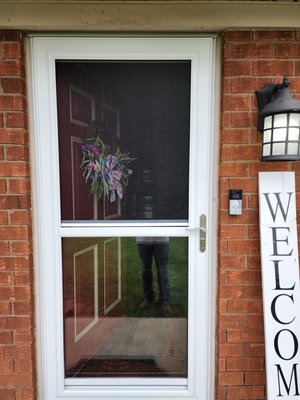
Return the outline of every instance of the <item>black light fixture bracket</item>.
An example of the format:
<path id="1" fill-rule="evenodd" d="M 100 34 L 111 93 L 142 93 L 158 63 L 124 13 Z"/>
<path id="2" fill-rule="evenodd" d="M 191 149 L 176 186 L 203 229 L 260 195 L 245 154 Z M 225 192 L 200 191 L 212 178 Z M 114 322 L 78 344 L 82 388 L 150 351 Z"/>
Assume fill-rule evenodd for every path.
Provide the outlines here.
<path id="1" fill-rule="evenodd" d="M 263 132 L 263 124 L 264 118 L 268 115 L 283 111 L 282 106 L 283 102 L 288 102 L 288 106 L 291 105 L 292 110 L 294 105 L 289 103 L 295 101 L 292 97 L 288 89 L 290 83 L 287 76 L 284 76 L 282 84 L 268 83 L 262 88 L 256 91 L 255 92 L 257 99 L 259 114 L 258 118 L 257 127 L 258 131 Z M 276 110 L 276 100 L 280 103 Z M 278 101 L 279 97 L 282 98 Z M 286 103 L 284 107 L 286 109 Z"/>

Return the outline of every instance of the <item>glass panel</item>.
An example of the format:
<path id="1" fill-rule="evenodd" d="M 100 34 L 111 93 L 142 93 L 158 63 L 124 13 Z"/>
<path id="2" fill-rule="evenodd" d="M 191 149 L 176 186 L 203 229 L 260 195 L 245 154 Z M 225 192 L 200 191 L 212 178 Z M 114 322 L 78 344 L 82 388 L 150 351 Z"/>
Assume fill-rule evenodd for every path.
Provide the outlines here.
<path id="1" fill-rule="evenodd" d="M 190 82 L 191 66 L 189 61 L 99 62 L 67 62 L 59 61 L 56 66 L 61 196 L 61 220 L 105 220 L 109 219 L 128 220 L 152 219 L 157 220 L 188 220 L 188 210 L 190 102 Z"/>
<path id="2" fill-rule="evenodd" d="M 285 142 L 283 143 L 273 143 L 272 150 L 272 155 L 284 155 L 285 153 L 285 146 L 286 146 Z"/>
<path id="3" fill-rule="evenodd" d="M 298 142 L 296 143 L 288 143 L 288 154 L 293 155 L 297 155 L 298 153 L 298 146 L 299 148 Z"/>
<path id="4" fill-rule="evenodd" d="M 269 130 L 265 130 L 267 131 L 264 131 L 263 136 L 263 142 L 266 143 L 270 143 L 271 141 L 271 132 L 273 131 Z"/>
<path id="5" fill-rule="evenodd" d="M 293 140 L 298 141 L 299 139 L 299 128 L 289 128 L 288 139 L 289 140 Z"/>
<path id="6" fill-rule="evenodd" d="M 184 237 L 134 238 L 100 237 L 102 238 L 64 238 L 62 242 L 63 254 L 64 331 L 65 351 L 65 377 L 187 377 L 188 254 L 188 239 Z"/>
<path id="7" fill-rule="evenodd" d="M 267 116 L 264 120 L 264 127 L 265 131 L 267 129 L 271 129 L 272 125 L 272 116 Z"/>
<path id="8" fill-rule="evenodd" d="M 274 127 L 286 127 L 287 125 L 287 114 L 276 114 L 278 115 L 274 115 Z"/>
<path id="9" fill-rule="evenodd" d="M 273 130 L 273 141 L 275 142 L 286 141 L 287 129 L 288 128 L 278 128 Z"/>
<path id="10" fill-rule="evenodd" d="M 263 156 L 270 156 L 271 149 L 271 145 L 269 144 L 265 144 L 267 145 L 263 145 Z"/>
<path id="11" fill-rule="evenodd" d="M 300 115 L 297 113 L 291 113 L 289 117 L 289 126 L 300 126 Z"/>

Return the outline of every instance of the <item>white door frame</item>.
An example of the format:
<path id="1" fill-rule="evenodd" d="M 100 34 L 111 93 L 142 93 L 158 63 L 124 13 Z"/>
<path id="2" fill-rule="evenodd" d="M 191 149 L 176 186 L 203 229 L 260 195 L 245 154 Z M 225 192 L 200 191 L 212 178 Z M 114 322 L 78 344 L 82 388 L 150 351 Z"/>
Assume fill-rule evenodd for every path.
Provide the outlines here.
<path id="1" fill-rule="evenodd" d="M 31 58 L 29 67 L 31 71 L 30 83 L 32 159 L 35 241 L 36 311 L 39 384 L 40 400 L 51 400 L 66 399 L 73 400 L 85 400 L 92 398 L 115 400 L 123 398 L 141 400 L 154 398 L 167 400 L 182 399 L 212 399 L 214 391 L 214 364 L 216 276 L 216 184 L 217 180 L 216 99 L 216 35 L 188 36 L 100 36 L 38 35 L 31 35 L 30 46 Z M 55 59 L 100 59 L 191 60 L 192 69 L 191 88 L 191 116 L 190 183 L 200 181 L 202 185 L 190 185 L 189 212 L 189 223 L 142 224 L 142 228 L 130 223 L 126 224 L 102 222 L 90 224 L 76 223 L 60 223 L 59 168 L 55 78 Z M 148 235 L 156 237 L 159 225 L 159 236 L 189 236 L 189 251 L 190 268 L 189 273 L 189 365 L 189 379 L 162 378 L 126 379 L 84 379 L 84 384 L 80 381 L 64 379 L 63 338 L 63 314 L 61 260 L 61 237 L 81 237 L 84 228 L 85 236 L 143 236 L 142 229 L 146 228 Z M 199 251 L 199 218 L 202 213 L 207 217 L 207 239 L 205 252 Z"/>

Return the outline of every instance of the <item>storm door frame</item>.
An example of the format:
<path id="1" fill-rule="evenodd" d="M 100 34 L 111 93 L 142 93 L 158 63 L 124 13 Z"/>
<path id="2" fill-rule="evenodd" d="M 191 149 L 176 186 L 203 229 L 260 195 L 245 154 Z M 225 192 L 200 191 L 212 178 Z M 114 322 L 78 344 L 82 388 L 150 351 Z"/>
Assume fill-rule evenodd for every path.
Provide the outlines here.
<path id="1" fill-rule="evenodd" d="M 30 95 L 34 218 L 37 341 L 39 385 L 40 398 L 44 400 L 85 400 L 92 398 L 115 400 L 121 398 L 142 400 L 213 399 L 214 386 L 216 269 L 216 210 L 217 142 L 216 138 L 217 110 L 217 41 L 216 35 L 208 35 L 106 36 L 31 34 L 29 48 L 31 56 L 28 67 L 31 72 L 29 80 Z M 162 236 L 189 236 L 189 259 L 191 263 L 189 274 L 189 312 L 188 379 L 178 378 L 84 378 L 84 385 L 82 380 L 64 379 L 63 310 L 61 260 L 61 238 L 68 236 L 75 237 L 86 236 L 142 236 L 140 228 L 131 223 L 111 222 L 96 223 L 92 226 L 83 222 L 76 223 L 60 223 L 60 197 L 56 94 L 55 83 L 55 60 L 75 60 L 114 59 L 118 60 L 135 59 L 190 60 L 192 68 L 191 89 L 191 123 L 189 220 L 193 223 L 144 223 L 148 235 L 157 236 L 158 225 Z M 200 215 L 206 215 L 206 250 L 200 253 L 199 233 Z M 197 180 L 202 184 L 190 187 Z"/>

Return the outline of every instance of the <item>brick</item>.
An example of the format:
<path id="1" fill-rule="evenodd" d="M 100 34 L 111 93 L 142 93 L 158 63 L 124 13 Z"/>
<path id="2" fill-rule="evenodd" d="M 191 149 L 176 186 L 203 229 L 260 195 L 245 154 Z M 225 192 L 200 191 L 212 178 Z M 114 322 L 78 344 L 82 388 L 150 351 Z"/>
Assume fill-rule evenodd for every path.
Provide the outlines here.
<path id="1" fill-rule="evenodd" d="M 294 40 L 295 38 L 295 31 L 290 31 L 270 30 L 257 30 L 255 31 L 254 32 L 254 39 L 259 40 L 272 40 L 279 41 Z"/>
<path id="2" fill-rule="evenodd" d="M 7 112 L 6 115 L 6 126 L 10 128 L 15 128 L 17 127 L 22 128 L 26 128 L 27 126 L 27 116 L 22 112 Z"/>
<path id="3" fill-rule="evenodd" d="M 14 374 L 7 374 L 1 375 L 0 373 L 0 386 L 14 387 L 19 386 L 30 386 L 32 383 L 32 378 L 31 374 L 26 373 L 22 374 L 12 373 Z"/>
<path id="4" fill-rule="evenodd" d="M 0 86 L 2 87 L 3 93 L 7 93 L 15 94 L 20 93 L 25 94 L 25 83 L 23 79 L 18 77 L 16 78 L 4 78 L 0 79 Z"/>
<path id="5" fill-rule="evenodd" d="M 8 212 L 6 211 L 0 211 L 0 225 L 7 225 L 8 223 Z"/>
<path id="6" fill-rule="evenodd" d="M 6 345 L 4 346 L 0 346 L 0 359 L 28 359 L 31 357 L 32 351 L 32 347 L 29 345 L 12 345 L 10 346 Z"/>
<path id="7" fill-rule="evenodd" d="M 0 176 L 5 177 L 14 177 L 14 178 L 18 176 L 23 177 L 29 176 L 29 165 L 28 163 L 20 162 L 1 162 L 0 165 L 1 166 L 0 171 Z"/>
<path id="8" fill-rule="evenodd" d="M 263 385 L 266 383 L 266 379 L 265 375 L 260 372 L 246 372 L 245 375 L 245 384 L 248 385 Z"/>
<path id="9" fill-rule="evenodd" d="M 275 46 L 275 58 L 300 58 L 300 44 L 298 43 L 276 43 Z"/>
<path id="10" fill-rule="evenodd" d="M 6 316 L 11 314 L 11 303 L 8 301 L 0 301 L 0 315 L 2 316 Z"/>
<path id="11" fill-rule="evenodd" d="M 223 145 L 226 144 L 244 144 L 248 143 L 249 133 L 249 132 L 248 128 L 224 128 L 222 131 L 221 136 L 221 140 Z"/>
<path id="12" fill-rule="evenodd" d="M 21 331 L 16 331 L 15 334 L 15 344 L 32 344 L 34 335 L 32 331 L 28 330 L 25 330 Z"/>
<path id="13" fill-rule="evenodd" d="M 220 228 L 220 236 L 223 238 L 235 239 L 236 238 L 241 239 L 246 238 L 246 226 L 242 225 L 222 225 Z"/>
<path id="14" fill-rule="evenodd" d="M 236 284 L 232 285 L 222 285 L 220 289 L 219 294 L 220 298 L 224 298 L 228 299 L 233 298 L 245 298 L 246 296 L 246 288 L 243 286 Z"/>
<path id="15" fill-rule="evenodd" d="M 256 400 L 265 399 L 265 397 L 264 386 L 233 386 L 228 388 L 228 400 Z"/>
<path id="16" fill-rule="evenodd" d="M 0 46 L 0 55 L 2 55 L 2 57 L 7 59 L 12 58 L 21 58 L 22 54 L 21 53 L 21 47 L 20 43 L 16 42 L 2 42 Z"/>
<path id="17" fill-rule="evenodd" d="M 16 396 L 15 400 L 32 400 L 37 398 L 36 396 L 36 392 L 35 388 L 17 388 L 16 391 Z"/>
<path id="18" fill-rule="evenodd" d="M 7 330 L 18 330 L 27 329 L 32 326 L 31 316 L 12 316 L 10 317 L 2 317 L 0 321 L 0 329 Z"/>
<path id="19" fill-rule="evenodd" d="M 26 210 L 17 210 L 10 212 L 10 218 L 11 224 L 16 225 L 24 225 L 31 224 L 31 220 L 32 216 L 31 217 L 31 212 Z"/>
<path id="20" fill-rule="evenodd" d="M 14 272 L 13 275 L 14 286 L 28 286 L 33 280 L 33 275 L 31 270 L 28 271 Z"/>
<path id="21" fill-rule="evenodd" d="M 5 75 L 10 76 L 17 76 L 22 75 L 23 70 L 24 68 L 20 60 L 1 60 L 0 58 L 0 75 L 5 76 Z"/>
<path id="22" fill-rule="evenodd" d="M 31 302 L 27 302 L 22 301 L 18 302 L 14 302 L 13 305 L 13 310 L 15 315 L 29 315 L 33 314 L 33 303 Z"/>
<path id="23" fill-rule="evenodd" d="M 232 328 L 241 328 L 241 329 L 246 327 L 247 316 L 243 315 L 229 314 L 223 314 L 222 316 L 221 314 L 219 320 L 220 328 L 227 328 L 225 329 Z"/>
<path id="24" fill-rule="evenodd" d="M 252 69 L 252 65 L 250 61 L 246 60 L 226 60 L 225 59 L 223 69 L 224 67 L 224 75 L 228 77 L 231 76 L 250 76 L 251 74 Z"/>
<path id="25" fill-rule="evenodd" d="M 32 360 L 28 359 L 18 359 L 16 360 L 15 361 L 15 372 L 17 373 L 21 373 L 32 372 L 33 370 Z"/>
<path id="26" fill-rule="evenodd" d="M 0 139 L 1 143 L 10 144 L 28 144 L 28 133 L 25 129 L 21 128 L 0 128 Z"/>
<path id="27" fill-rule="evenodd" d="M 250 329 L 262 329 L 263 327 L 263 316 L 261 315 L 248 315 L 247 318 L 247 327 Z"/>
<path id="28" fill-rule="evenodd" d="M 222 385 L 227 385 L 231 386 L 238 385 L 242 385 L 244 382 L 244 374 L 241 372 L 222 372 L 220 373 L 219 374 L 219 384 Z"/>
<path id="29" fill-rule="evenodd" d="M 222 164 L 221 162 L 219 174 L 222 177 L 228 176 L 232 177 L 243 176 L 248 176 L 249 166 L 248 162 L 223 162 Z"/>
<path id="30" fill-rule="evenodd" d="M 222 343 L 219 347 L 219 356 L 222 357 L 242 357 L 244 354 L 244 349 L 243 351 L 244 346 L 240 343 L 236 344 L 229 343 L 231 344 L 226 343 Z"/>
<path id="31" fill-rule="evenodd" d="M 293 62 L 291 61 L 276 61 L 272 60 L 268 61 L 262 60 L 257 60 L 253 61 L 253 74 L 257 76 L 271 76 L 275 75 L 276 76 L 293 75 Z"/>
<path id="32" fill-rule="evenodd" d="M 7 272 L 0 272 L 0 286 L 11 286 L 12 282 L 12 278 L 11 273 Z"/>
<path id="33" fill-rule="evenodd" d="M 11 96 L 1 96 L 0 94 L 0 108 L 2 111 L 11 110 L 13 109 L 13 97 Z"/>
<path id="34" fill-rule="evenodd" d="M 30 227 L 26 226 L 0 226 L 0 240 L 20 240 L 25 239 L 31 237 L 31 232 Z"/>
<path id="35" fill-rule="evenodd" d="M 11 345 L 13 342 L 13 332 L 7 331 L 3 331 L 1 332 L 0 333 L 0 345 Z"/>
<path id="36" fill-rule="evenodd" d="M 12 255 L 27 255 L 32 253 L 32 246 L 31 242 L 23 241 L 15 241 L 11 243 L 11 249 Z"/>
<path id="37" fill-rule="evenodd" d="M 32 269 L 32 257 L 28 256 L 19 256 L 17 257 L 11 256 L 9 257 L 5 257 L 4 260 L 4 265 L 6 270 L 16 271 L 21 270 L 27 270 Z"/>
<path id="38" fill-rule="evenodd" d="M 19 146 L 6 146 L 6 160 L 9 161 L 18 161 L 23 160 L 28 161 L 29 159 L 29 150 L 27 147 Z"/>
<path id="39" fill-rule="evenodd" d="M 260 144 L 256 145 L 251 145 L 247 144 L 249 145 L 230 146 L 229 156 L 229 160 L 260 160 L 261 156 L 261 146 Z"/>
<path id="40" fill-rule="evenodd" d="M 13 360 L 6 360 L 0 359 L 0 368 L 1 374 L 11 373 L 14 372 L 14 364 Z"/>
<path id="41" fill-rule="evenodd" d="M 256 42 L 254 43 L 232 43 L 231 46 L 231 56 L 234 58 L 265 58 L 263 59 L 269 58 L 273 58 L 273 44 L 269 42 L 267 43 L 260 43 Z"/>
<path id="42" fill-rule="evenodd" d="M 245 94 L 246 95 L 231 95 L 223 96 L 222 103 L 223 110 L 232 111 L 242 111 L 249 110 L 251 104 L 250 100 L 250 96 Z"/>
<path id="43" fill-rule="evenodd" d="M 250 30 L 246 31 L 232 30 L 228 30 L 224 32 L 223 35 L 225 41 L 247 41 L 251 40 L 252 36 L 252 32 Z"/>
<path id="44" fill-rule="evenodd" d="M 259 330 L 255 330 L 245 329 L 244 330 L 238 329 L 229 329 L 227 332 L 227 339 L 229 343 L 232 342 L 245 342 L 249 343 L 250 342 L 263 343 L 264 341 L 264 334 L 263 330 L 257 331 Z"/>
<path id="45" fill-rule="evenodd" d="M 243 313 L 262 314 L 262 301 L 259 299 L 255 300 L 255 299 L 248 300 L 250 299 L 229 299 L 227 303 L 227 309 L 229 313 Z"/>
<path id="46" fill-rule="evenodd" d="M 8 192 L 11 193 L 18 193 L 27 194 L 31 192 L 31 187 L 29 178 L 21 178 L 17 179 L 9 179 L 9 185 Z"/>
<path id="47" fill-rule="evenodd" d="M 252 126 L 255 126 L 257 122 L 257 113 L 246 112 L 240 111 L 241 112 L 232 113 L 231 118 L 231 127 L 244 128 L 248 128 Z"/>
<path id="48" fill-rule="evenodd" d="M 246 256 L 244 255 L 234 255 L 220 254 L 219 259 L 219 264 L 220 268 L 243 268 L 246 264 Z"/>
<path id="49" fill-rule="evenodd" d="M 227 272 L 227 282 L 230 284 L 246 284 L 261 283 L 261 275 L 260 271 L 246 270 L 231 270 Z"/>
<path id="50" fill-rule="evenodd" d="M 6 193 L 7 190 L 6 179 L 0 179 L 0 194 L 2 193 Z"/>
<path id="51" fill-rule="evenodd" d="M 0 388 L 0 396 L 1 400 L 15 400 L 15 394 L 14 389 Z"/>

